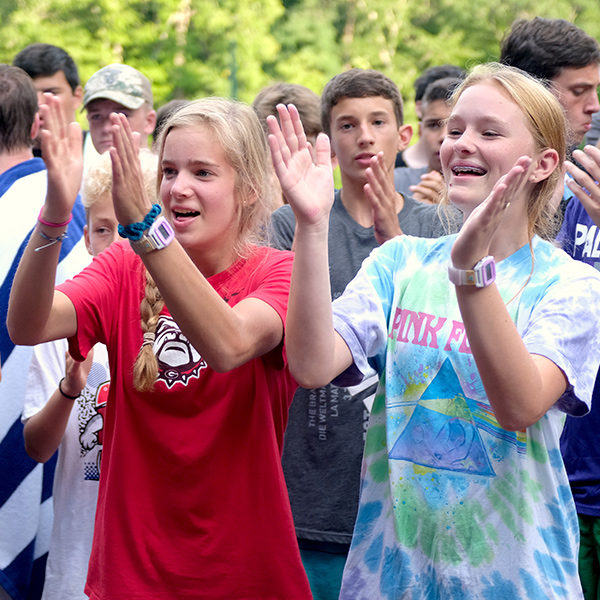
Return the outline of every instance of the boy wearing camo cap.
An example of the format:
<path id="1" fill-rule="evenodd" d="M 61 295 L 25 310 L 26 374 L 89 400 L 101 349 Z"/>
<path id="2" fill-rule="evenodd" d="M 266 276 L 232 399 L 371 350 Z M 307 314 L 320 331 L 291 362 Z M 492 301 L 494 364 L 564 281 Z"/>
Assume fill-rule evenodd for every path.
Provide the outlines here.
<path id="1" fill-rule="evenodd" d="M 122 113 L 126 116 L 132 129 L 140 134 L 140 147 L 147 147 L 149 134 L 154 130 L 156 119 L 156 114 L 153 108 L 153 99 L 150 81 L 142 73 L 130 66 L 123 64 L 113 64 L 104 67 L 95 73 L 88 81 L 85 87 L 83 104 L 86 110 L 89 126 L 90 134 L 96 150 L 100 153 L 107 151 L 112 145 L 111 123 L 109 117 L 112 112 Z"/>

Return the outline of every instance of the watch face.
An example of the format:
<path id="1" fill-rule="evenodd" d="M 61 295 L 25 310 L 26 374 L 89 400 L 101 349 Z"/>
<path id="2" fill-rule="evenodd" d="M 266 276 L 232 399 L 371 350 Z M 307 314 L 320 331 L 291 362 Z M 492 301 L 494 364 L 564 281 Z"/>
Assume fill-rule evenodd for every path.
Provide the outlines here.
<path id="1" fill-rule="evenodd" d="M 154 232 L 164 244 L 167 242 L 172 232 L 171 228 L 167 224 L 165 220 L 159 223 Z"/>
<path id="2" fill-rule="evenodd" d="M 475 268 L 477 275 L 477 281 L 476 285 L 479 287 L 484 287 L 492 283 L 495 279 L 496 272 L 494 259 L 490 256 L 483 259 L 478 264 Z"/>
<path id="3" fill-rule="evenodd" d="M 483 266 L 483 272 L 484 282 L 489 282 L 487 281 L 493 280 L 494 274 L 494 267 L 493 263 L 488 263 Z"/>

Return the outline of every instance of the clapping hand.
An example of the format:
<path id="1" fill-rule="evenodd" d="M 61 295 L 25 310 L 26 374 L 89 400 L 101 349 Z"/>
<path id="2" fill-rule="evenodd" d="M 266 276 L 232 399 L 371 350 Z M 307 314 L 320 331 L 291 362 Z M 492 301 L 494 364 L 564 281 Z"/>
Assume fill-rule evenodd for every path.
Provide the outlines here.
<path id="1" fill-rule="evenodd" d="M 333 200 L 333 178 L 329 138 L 324 134 L 318 134 L 314 150 L 307 141 L 297 109 L 292 105 L 278 105 L 279 124 L 275 116 L 269 116 L 267 120 L 269 131 L 269 142 L 274 168 L 285 196 L 294 211 L 297 221 L 311 224 L 327 221 Z"/>
<path id="2" fill-rule="evenodd" d="M 588 214 L 597 226 L 600 226 L 600 149 L 594 146 L 586 145 L 583 151 L 577 149 L 573 153 L 573 157 L 585 170 L 583 170 L 570 161 L 565 161 L 566 169 L 573 179 L 567 178 L 566 181 L 569 188 L 581 202 Z"/>
<path id="3" fill-rule="evenodd" d="M 452 263 L 458 269 L 471 269 L 481 259 L 490 254 L 490 244 L 501 223 L 510 204 L 511 199 L 517 196 L 527 181 L 532 160 L 529 156 L 521 156 L 508 172 L 497 181 L 487 198 L 470 213 L 453 245 L 451 252 Z"/>
<path id="4" fill-rule="evenodd" d="M 45 94 L 45 103 L 40 106 L 43 125 L 41 132 L 42 152 L 47 169 L 48 186 L 46 203 L 43 210 L 43 218 L 53 223 L 61 223 L 67 221 L 71 212 L 81 185 L 81 180 L 83 167 L 82 134 L 80 126 L 76 122 L 66 123 L 60 105 L 60 99 L 52 94 Z"/>
<path id="5" fill-rule="evenodd" d="M 119 223 L 125 226 L 132 223 L 141 222 L 152 207 L 152 204 L 146 194 L 139 158 L 139 143 L 138 138 L 139 134 L 132 132 L 131 128 L 126 116 L 122 114 L 112 113 L 110 117 L 112 122 L 113 146 L 110 150 L 113 174 L 113 185 L 112 190 L 113 202 L 116 216 Z"/>

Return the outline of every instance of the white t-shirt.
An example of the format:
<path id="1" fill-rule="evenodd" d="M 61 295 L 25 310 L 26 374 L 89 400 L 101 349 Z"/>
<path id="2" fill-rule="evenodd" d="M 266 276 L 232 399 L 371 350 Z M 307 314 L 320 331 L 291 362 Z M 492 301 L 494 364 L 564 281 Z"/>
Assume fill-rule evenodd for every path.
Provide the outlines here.
<path id="1" fill-rule="evenodd" d="M 93 361 L 86 385 L 78 399 L 73 402 L 73 408 L 59 450 L 53 488 L 53 500 L 54 518 L 42 600 L 83 600 L 87 598 L 84 591 L 93 533 L 102 445 L 103 414 L 105 409 L 110 379 L 106 347 L 98 343 L 94 348 Z M 23 418 L 23 422 L 42 409 L 56 389 L 58 383 L 65 373 L 65 353 L 68 348 L 66 339 L 35 346 L 29 371 Z"/>

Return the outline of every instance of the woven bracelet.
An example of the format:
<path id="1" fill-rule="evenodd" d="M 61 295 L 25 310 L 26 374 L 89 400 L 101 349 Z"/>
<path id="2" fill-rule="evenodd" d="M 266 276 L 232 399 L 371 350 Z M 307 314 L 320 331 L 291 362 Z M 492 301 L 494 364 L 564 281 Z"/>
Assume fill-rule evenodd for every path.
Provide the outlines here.
<path id="1" fill-rule="evenodd" d="M 118 224 L 118 232 L 121 237 L 136 241 L 141 239 L 143 232 L 150 228 L 161 211 L 161 208 L 159 204 L 153 204 L 151 209 L 142 222 L 133 223 L 125 226 Z"/>
<path id="2" fill-rule="evenodd" d="M 69 236 L 66 231 L 56 237 L 51 237 L 47 235 L 41 230 L 36 228 L 37 233 L 44 239 L 50 243 L 38 247 L 33 250 L 36 252 L 40 251 L 57 243 L 60 243 Z"/>

